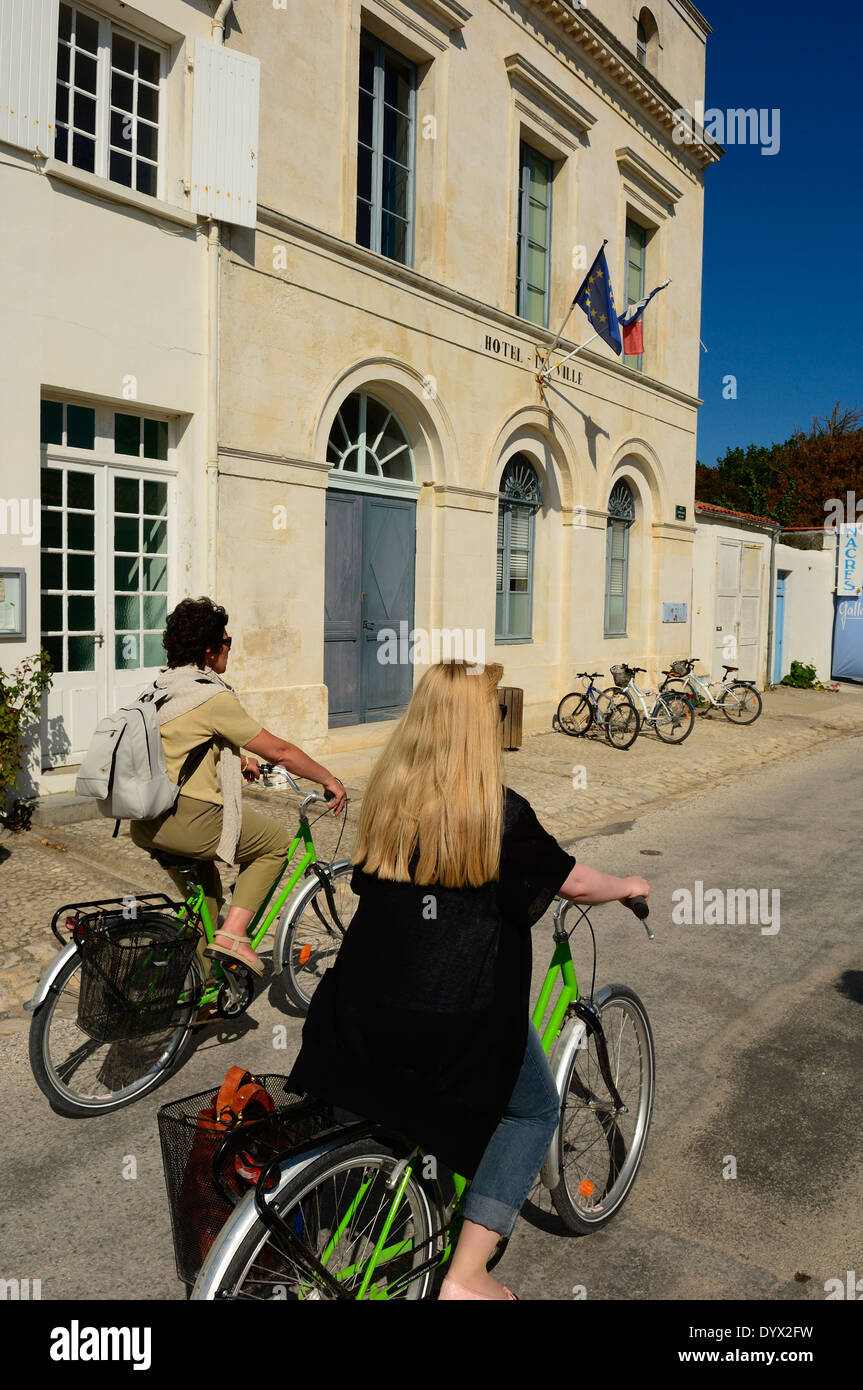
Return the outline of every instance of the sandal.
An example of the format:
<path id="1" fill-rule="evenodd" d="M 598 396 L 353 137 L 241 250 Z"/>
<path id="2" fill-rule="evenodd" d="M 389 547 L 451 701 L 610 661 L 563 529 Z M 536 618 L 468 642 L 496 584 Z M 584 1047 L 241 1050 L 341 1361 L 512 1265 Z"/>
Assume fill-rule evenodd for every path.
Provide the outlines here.
<path id="1" fill-rule="evenodd" d="M 237 962 L 259 977 L 263 976 L 264 970 L 263 964 L 256 956 L 253 962 L 240 954 L 240 948 L 244 945 L 251 946 L 247 937 L 241 938 L 234 937 L 222 930 L 217 930 L 215 936 L 222 935 L 230 942 L 230 946 L 221 947 L 214 944 L 204 948 L 203 956 L 221 961 Z"/>
<path id="2" fill-rule="evenodd" d="M 469 1300 L 502 1301 L 489 1295 L 484 1295 L 470 1290 L 456 1281 L 447 1274 L 442 1284 L 438 1297 L 438 1301 L 455 1300 Z M 508 1300 L 519 1301 L 516 1295 L 506 1286 L 502 1286 L 504 1294 Z"/>

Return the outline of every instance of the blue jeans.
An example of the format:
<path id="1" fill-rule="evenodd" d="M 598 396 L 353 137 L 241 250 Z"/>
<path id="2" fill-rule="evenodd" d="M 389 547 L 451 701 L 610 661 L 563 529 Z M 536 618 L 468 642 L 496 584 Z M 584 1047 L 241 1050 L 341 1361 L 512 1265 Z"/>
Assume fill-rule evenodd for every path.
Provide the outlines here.
<path id="1" fill-rule="evenodd" d="M 463 1208 L 465 1218 L 505 1237 L 510 1236 L 522 1206 L 542 1167 L 560 1117 L 560 1100 L 550 1067 L 534 1024 L 529 1021 L 527 1044 L 521 1069 L 505 1111 L 485 1151 L 465 1197 Z"/>

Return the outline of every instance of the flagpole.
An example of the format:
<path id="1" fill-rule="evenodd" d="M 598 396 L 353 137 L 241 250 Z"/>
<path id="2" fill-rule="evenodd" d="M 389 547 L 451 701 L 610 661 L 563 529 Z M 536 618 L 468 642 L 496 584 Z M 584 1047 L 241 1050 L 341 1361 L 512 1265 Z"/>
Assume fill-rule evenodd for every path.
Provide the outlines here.
<path id="1" fill-rule="evenodd" d="M 568 322 L 576 303 L 577 296 L 573 300 L 559 332 L 548 350 L 548 354 L 549 358 L 563 335 L 564 330 Z M 609 243 L 607 238 L 603 240 L 601 251 Z"/>
<path id="2" fill-rule="evenodd" d="M 554 370 L 569 361 L 588 345 L 596 338 L 601 335 L 596 331 L 591 337 L 586 340 L 563 358 L 555 365 Z M 553 369 L 549 365 L 540 375 L 548 378 Z"/>

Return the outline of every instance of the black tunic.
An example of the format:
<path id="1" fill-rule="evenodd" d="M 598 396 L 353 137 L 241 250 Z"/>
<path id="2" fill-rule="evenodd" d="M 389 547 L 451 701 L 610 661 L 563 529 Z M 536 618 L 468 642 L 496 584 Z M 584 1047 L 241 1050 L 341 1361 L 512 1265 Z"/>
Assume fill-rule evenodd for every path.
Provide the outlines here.
<path id="1" fill-rule="evenodd" d="M 474 888 L 453 889 L 385 880 L 355 868 L 351 884 L 360 901 L 334 965 L 325 974 L 312 999 L 292 1077 L 296 1088 L 404 1132 L 452 1170 L 471 1178 L 512 1093 L 526 1047 L 532 958 L 530 928 L 543 914 L 576 863 L 540 825 L 528 801 L 506 787 L 499 881 Z"/>

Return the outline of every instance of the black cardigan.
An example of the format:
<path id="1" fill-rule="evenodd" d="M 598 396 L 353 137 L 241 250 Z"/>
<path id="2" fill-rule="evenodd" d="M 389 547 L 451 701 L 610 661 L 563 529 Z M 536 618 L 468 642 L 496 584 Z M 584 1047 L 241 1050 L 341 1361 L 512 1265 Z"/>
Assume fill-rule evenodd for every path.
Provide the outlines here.
<path id="1" fill-rule="evenodd" d="M 291 1081 L 295 1088 L 402 1131 L 451 1170 L 471 1178 L 509 1100 L 523 1060 L 527 1037 L 532 956 L 530 928 L 544 913 L 576 863 L 540 825 L 528 801 L 506 787 L 500 879 L 477 888 L 454 889 L 384 880 L 355 868 L 351 884 L 360 901 L 334 965 L 325 974 L 312 999 Z"/>

